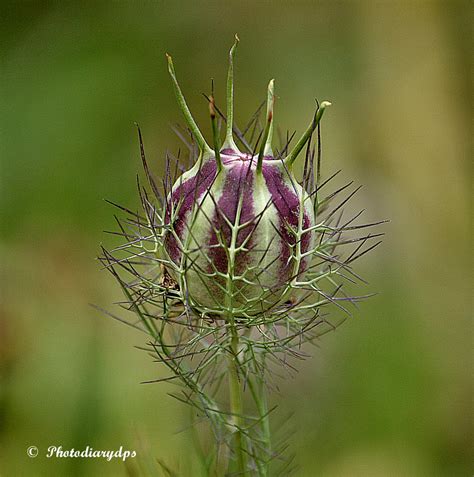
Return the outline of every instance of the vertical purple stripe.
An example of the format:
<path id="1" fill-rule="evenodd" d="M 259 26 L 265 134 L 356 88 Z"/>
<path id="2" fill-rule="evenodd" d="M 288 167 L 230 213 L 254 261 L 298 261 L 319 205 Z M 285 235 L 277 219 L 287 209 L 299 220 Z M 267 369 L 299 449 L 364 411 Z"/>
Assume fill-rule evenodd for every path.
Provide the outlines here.
<path id="1" fill-rule="evenodd" d="M 215 178 L 217 170 L 216 160 L 210 160 L 205 162 L 197 174 L 184 181 L 173 192 L 171 198 L 172 206 L 168 201 L 165 217 L 166 224 L 170 226 L 171 216 L 171 208 L 174 208 L 174 222 L 172 226 L 179 238 L 182 239 L 184 234 L 186 223 L 187 215 L 192 209 L 195 203 L 211 186 Z M 178 262 L 180 258 L 181 252 L 176 238 L 172 234 L 167 234 L 165 241 L 165 247 L 173 261 Z"/>
<path id="2" fill-rule="evenodd" d="M 267 187 L 271 195 L 273 204 L 277 210 L 279 221 L 278 228 L 281 244 L 280 248 L 281 258 L 280 263 L 279 278 L 282 283 L 291 277 L 293 264 L 288 261 L 293 252 L 296 244 L 295 238 L 288 229 L 288 226 L 297 231 L 298 227 L 300 210 L 300 199 L 294 189 L 287 186 L 280 168 L 281 164 L 273 164 L 263 162 L 263 175 L 265 179 Z M 304 233 L 301 238 L 301 252 L 305 253 L 309 248 L 311 240 L 311 233 Z M 310 225 L 310 219 L 305 211 L 303 217 L 303 228 L 308 228 Z M 299 273 L 303 272 L 307 266 L 307 260 L 301 264 Z"/>
<path id="3" fill-rule="evenodd" d="M 220 242 L 215 231 L 217 230 L 221 232 L 220 240 L 224 242 L 227 249 L 231 244 L 232 232 L 224 217 L 233 224 L 238 225 L 251 221 L 254 217 L 253 194 L 253 172 L 249 167 L 249 163 L 238 161 L 228 166 L 224 169 L 226 174 L 222 193 L 217 203 L 217 207 L 212 220 L 212 228 L 209 243 L 210 247 L 209 254 L 216 269 L 223 273 L 227 273 L 228 263 L 227 255 L 225 247 L 221 246 L 217 246 Z M 240 274 L 244 269 L 248 258 L 243 251 L 236 254 L 235 263 L 235 273 Z M 253 230 L 253 226 L 251 224 L 239 230 L 237 234 L 236 247 L 240 246 Z M 238 204 L 242 195 L 242 204 L 238 224 L 236 224 Z"/>

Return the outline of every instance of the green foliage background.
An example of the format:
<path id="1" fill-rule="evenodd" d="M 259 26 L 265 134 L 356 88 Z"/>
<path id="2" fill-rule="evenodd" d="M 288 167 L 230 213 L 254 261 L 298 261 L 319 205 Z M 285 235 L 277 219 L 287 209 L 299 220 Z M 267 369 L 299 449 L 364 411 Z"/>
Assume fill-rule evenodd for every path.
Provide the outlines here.
<path id="1" fill-rule="evenodd" d="M 138 208 L 134 175 L 141 170 L 133 120 L 141 124 L 149 160 L 158 176 L 163 170 L 165 150 L 177 151 L 179 143 L 168 124 L 182 122 L 166 71 L 165 51 L 173 55 L 177 73 L 191 107 L 207 135 L 209 130 L 206 104 L 200 93 L 210 91 L 210 77 L 215 78 L 217 99 L 223 102 L 228 50 L 237 31 L 241 39 L 236 58 L 236 119 L 241 125 L 265 97 L 266 83 L 276 78 L 276 124 L 285 130 L 302 132 L 313 112 L 315 96 L 334 102 L 323 121 L 324 174 L 343 168 L 344 178 L 365 184 L 353 207 L 368 209 L 366 219 L 391 218 L 384 245 L 364 260 L 362 272 L 380 294 L 364 304 L 343 327 L 322 339 L 311 360 L 300 364 L 300 375 L 280 382 L 281 415 L 293 410 L 292 422 L 297 431 L 290 441 L 300 467 L 297 476 L 463 476 L 472 474 L 472 388 L 472 328 L 469 321 L 469 235 L 470 81 L 470 2 L 397 1 L 296 2 L 174 2 L 124 1 L 103 2 L 2 2 L 1 39 L 1 251 L 2 273 L 0 316 L 0 476 L 125 476 L 127 469 L 120 461 L 45 459 L 46 447 L 116 449 L 121 446 L 138 451 L 130 476 L 139 464 L 144 475 L 158 475 L 154 459 L 162 459 L 186 476 L 194 476 L 190 434 L 179 431 L 185 426 L 187 410 L 166 395 L 171 386 L 138 384 L 166 372 L 133 346 L 143 344 L 143 337 L 92 310 L 90 302 L 106 307 L 120 298 L 117 287 L 94 259 L 100 242 L 113 243 L 101 230 L 114 228 L 113 210 L 102 198 Z M 26 447 L 37 444 L 41 456 L 28 459 Z"/>

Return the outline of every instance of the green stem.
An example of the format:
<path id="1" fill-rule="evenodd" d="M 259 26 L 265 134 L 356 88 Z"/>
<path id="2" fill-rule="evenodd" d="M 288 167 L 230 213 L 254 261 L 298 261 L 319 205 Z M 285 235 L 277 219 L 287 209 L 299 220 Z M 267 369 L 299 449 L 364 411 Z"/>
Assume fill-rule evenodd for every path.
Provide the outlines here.
<path id="1" fill-rule="evenodd" d="M 231 325 L 231 352 L 228 359 L 229 381 L 230 403 L 230 410 L 234 424 L 236 428 L 234 446 L 234 450 L 237 460 L 239 475 L 247 475 L 246 455 L 244 445 L 244 440 L 242 430 L 243 424 L 242 420 L 243 412 L 243 404 L 242 387 L 240 381 L 238 372 L 239 366 L 238 361 L 239 337 L 234 325 Z"/>
<path id="2" fill-rule="evenodd" d="M 265 384 L 262 378 L 259 384 L 259 388 L 260 404 L 258 404 L 258 410 L 260 415 L 262 419 L 262 436 L 267 455 L 265 457 L 265 469 L 266 473 L 263 475 L 267 475 L 268 470 L 268 466 L 267 462 L 270 460 L 271 452 L 272 452 L 271 445 L 270 420 L 267 399 L 267 394 Z"/>
<path id="3" fill-rule="evenodd" d="M 248 379 L 248 385 L 253 398 L 256 405 L 261 424 L 262 437 L 262 441 L 264 452 L 260 459 L 258 460 L 257 465 L 259 469 L 259 473 L 261 477 L 268 477 L 268 465 L 271 455 L 271 440 L 270 423 L 267 399 L 267 394 L 263 377 L 257 377 L 258 381 L 256 386 L 252 379 Z"/>

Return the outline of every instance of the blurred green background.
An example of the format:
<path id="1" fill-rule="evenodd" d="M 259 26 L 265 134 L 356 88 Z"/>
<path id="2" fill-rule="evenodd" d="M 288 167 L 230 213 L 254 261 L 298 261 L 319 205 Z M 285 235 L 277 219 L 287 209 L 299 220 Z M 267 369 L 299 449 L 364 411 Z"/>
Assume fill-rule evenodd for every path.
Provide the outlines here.
<path id="1" fill-rule="evenodd" d="M 217 99 L 222 103 L 228 50 L 237 31 L 241 40 L 236 57 L 236 122 L 242 125 L 263 98 L 268 80 L 275 77 L 277 91 L 276 122 L 283 129 L 302 131 L 311 117 L 316 97 L 334 102 L 323 123 L 324 175 L 343 168 L 343 178 L 365 184 L 353 207 L 367 209 L 366 220 L 389 218 L 384 244 L 359 264 L 359 270 L 371 283 L 365 291 L 379 291 L 343 327 L 323 338 L 296 378 L 280 382 L 281 417 L 293 410 L 292 422 L 297 431 L 290 440 L 299 467 L 296 476 L 472 476 L 472 373 L 469 289 L 471 277 L 469 241 L 470 111 L 471 3 L 414 1 L 292 2 L 163 2 L 159 1 L 2 2 L 1 38 L 1 251 L 2 273 L 0 316 L 0 476 L 121 476 L 127 471 L 119 460 L 108 463 L 98 459 L 45 459 L 47 446 L 106 449 L 135 448 L 144 474 L 157 457 L 192 477 L 189 433 L 183 432 L 188 411 L 167 395 L 172 386 L 138 384 L 162 375 L 165 371 L 134 345 L 144 345 L 144 337 L 93 310 L 88 303 L 109 307 L 120 295 L 110 276 L 94 260 L 101 242 L 113 242 L 101 231 L 114 228 L 113 209 L 103 197 L 137 209 L 135 174 L 141 171 L 134 120 L 141 124 L 149 160 L 159 176 L 167 149 L 176 152 L 180 145 L 169 124 L 182 122 L 166 71 L 165 51 L 173 55 L 178 76 L 194 114 L 208 135 L 207 106 L 200 93 L 210 91 L 210 78 L 215 78 Z M 31 460 L 25 453 L 28 446 L 37 445 L 41 455 Z"/>

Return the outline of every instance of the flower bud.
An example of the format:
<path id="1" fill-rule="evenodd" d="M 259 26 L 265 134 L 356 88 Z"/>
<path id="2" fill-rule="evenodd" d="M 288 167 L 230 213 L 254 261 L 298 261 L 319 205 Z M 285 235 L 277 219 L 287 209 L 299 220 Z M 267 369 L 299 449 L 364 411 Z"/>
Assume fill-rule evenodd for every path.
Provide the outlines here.
<path id="1" fill-rule="evenodd" d="M 227 131 L 224 143 L 220 146 L 216 123 L 216 112 L 213 97 L 209 99 L 214 138 L 213 148 L 209 147 L 191 116 L 177 82 L 172 61 L 168 55 L 169 68 L 178 102 L 200 149 L 200 155 L 193 167 L 178 178 L 167 198 L 165 224 L 167 229 L 164 245 L 167 254 L 176 267 L 170 271 L 187 294 L 191 306 L 208 313 L 238 316 L 250 316 L 267 311 L 288 299 L 292 289 L 291 284 L 300 278 L 309 264 L 315 241 L 315 223 L 312 198 L 294 177 L 293 163 L 315 129 L 324 109 L 329 103 L 324 102 L 308 129 L 292 151 L 284 158 L 275 158 L 272 151 L 274 82 L 270 81 L 268 89 L 266 124 L 258 154 L 241 153 L 233 140 L 233 55 L 237 41 L 231 49 L 227 88 Z"/>
<path id="2" fill-rule="evenodd" d="M 314 225 L 313 212 L 308 201 L 304 201 L 305 193 L 281 161 L 269 156 L 263 157 L 261 170 L 257 169 L 258 157 L 228 149 L 221 151 L 222 169 L 213 156 L 195 166 L 178 181 L 173 188 L 168 206 L 173 232 L 168 235 L 165 245 L 171 259 L 185 268 L 187 286 L 191 300 L 197 305 L 212 309 L 230 305 L 234 308 L 241 307 L 243 311 L 263 311 L 280 300 L 288 283 L 304 271 L 308 260 L 300 257 L 313 247 L 314 233 L 306 230 Z"/>

